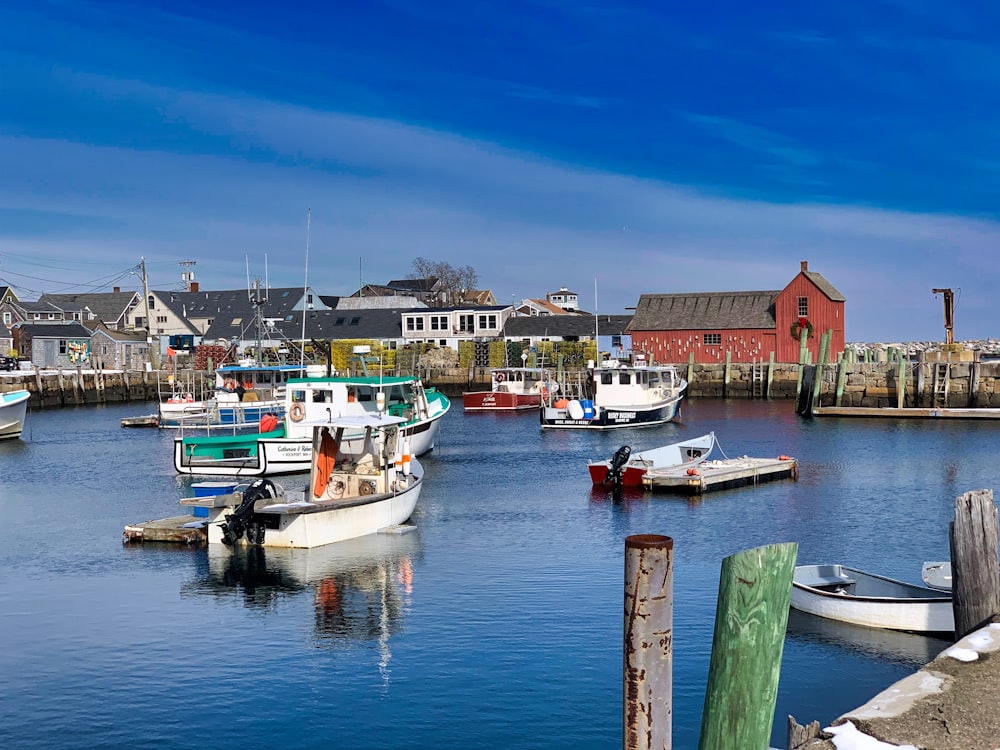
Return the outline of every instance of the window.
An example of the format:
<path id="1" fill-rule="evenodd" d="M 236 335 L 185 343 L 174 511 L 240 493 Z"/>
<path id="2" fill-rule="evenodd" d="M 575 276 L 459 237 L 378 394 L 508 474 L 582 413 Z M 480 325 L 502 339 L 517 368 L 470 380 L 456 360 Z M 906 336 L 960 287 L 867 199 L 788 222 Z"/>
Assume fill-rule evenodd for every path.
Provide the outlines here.
<path id="1" fill-rule="evenodd" d="M 798 297 L 798 317 L 808 317 L 809 313 L 808 304 L 808 297 Z"/>
<path id="2" fill-rule="evenodd" d="M 474 332 L 474 315 L 468 314 L 459 315 L 459 331 L 470 333 Z"/>
<path id="3" fill-rule="evenodd" d="M 448 331 L 448 316 L 431 316 L 430 321 L 432 331 L 433 330 L 439 330 Z"/>
<path id="4" fill-rule="evenodd" d="M 67 344 L 66 340 L 59 340 L 59 354 L 65 355 L 67 351 Z"/>
<path id="5" fill-rule="evenodd" d="M 446 347 L 447 345 L 447 340 L 443 339 L 442 339 L 438 341 L 438 345 L 441 347 Z"/>
<path id="6" fill-rule="evenodd" d="M 8 326 L 12 324 L 12 313 L 8 311 L 3 312 L 3 323 Z"/>
<path id="7" fill-rule="evenodd" d="M 721 333 L 703 333 L 703 341 L 705 345 L 721 345 L 722 341 Z"/>
<path id="8" fill-rule="evenodd" d="M 337 317 L 334 323 L 335 326 L 339 326 L 343 325 L 345 321 L 345 317 Z"/>
<path id="9" fill-rule="evenodd" d="M 149 295 L 147 302 L 149 309 L 152 310 L 155 308 L 155 299 L 153 295 Z"/>
<path id="10" fill-rule="evenodd" d="M 631 375 L 628 371 L 624 371 L 619 374 L 619 383 L 622 385 L 627 385 L 631 384 Z"/>
<path id="11" fill-rule="evenodd" d="M 490 315 L 479 315 L 479 329 L 495 329 L 497 326 L 497 317 L 494 313 Z"/>
<path id="12" fill-rule="evenodd" d="M 167 321 L 167 316 L 157 316 L 156 321 L 158 323 L 166 323 Z"/>
<path id="13" fill-rule="evenodd" d="M 360 321 L 360 317 L 352 317 L 349 322 L 350 327 L 351 326 L 356 326 L 358 325 Z"/>

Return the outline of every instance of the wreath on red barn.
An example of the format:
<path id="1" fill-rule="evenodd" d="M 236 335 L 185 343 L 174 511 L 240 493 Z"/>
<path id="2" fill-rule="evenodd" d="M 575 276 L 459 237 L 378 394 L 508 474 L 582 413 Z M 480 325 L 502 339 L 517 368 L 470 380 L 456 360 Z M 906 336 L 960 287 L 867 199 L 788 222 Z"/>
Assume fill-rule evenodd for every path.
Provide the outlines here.
<path id="1" fill-rule="evenodd" d="M 814 329 L 812 324 L 806 317 L 800 317 L 790 326 L 790 333 L 793 339 L 797 341 L 800 340 L 801 332 L 805 327 L 807 333 L 807 338 L 812 338 Z"/>

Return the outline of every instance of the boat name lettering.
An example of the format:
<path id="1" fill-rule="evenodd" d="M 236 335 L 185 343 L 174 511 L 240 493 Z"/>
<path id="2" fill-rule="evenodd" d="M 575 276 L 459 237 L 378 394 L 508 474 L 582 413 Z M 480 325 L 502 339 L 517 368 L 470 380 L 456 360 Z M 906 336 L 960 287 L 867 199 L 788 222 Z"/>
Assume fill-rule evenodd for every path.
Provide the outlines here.
<path id="1" fill-rule="evenodd" d="M 608 419 L 619 421 L 630 420 L 634 420 L 636 417 L 636 412 L 607 412 Z"/>

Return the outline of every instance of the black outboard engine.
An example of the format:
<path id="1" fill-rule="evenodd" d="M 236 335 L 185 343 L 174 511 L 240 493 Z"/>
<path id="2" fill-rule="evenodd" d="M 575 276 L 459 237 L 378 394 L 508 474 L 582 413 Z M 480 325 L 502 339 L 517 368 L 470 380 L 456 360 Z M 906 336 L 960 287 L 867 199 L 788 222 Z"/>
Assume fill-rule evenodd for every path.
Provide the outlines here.
<path id="1" fill-rule="evenodd" d="M 622 471 L 629 459 L 631 451 L 630 446 L 626 445 L 618 449 L 612 457 L 607 475 L 604 480 L 604 484 L 611 484 L 620 488 L 622 481 Z"/>
<path id="2" fill-rule="evenodd" d="M 242 503 L 231 513 L 226 515 L 226 521 L 221 526 L 223 543 L 230 546 L 243 537 L 246 532 L 248 542 L 253 545 L 263 545 L 265 530 L 263 523 L 254 518 L 254 505 L 258 500 L 277 497 L 278 492 L 272 480 L 262 478 L 254 481 L 243 494 Z"/>

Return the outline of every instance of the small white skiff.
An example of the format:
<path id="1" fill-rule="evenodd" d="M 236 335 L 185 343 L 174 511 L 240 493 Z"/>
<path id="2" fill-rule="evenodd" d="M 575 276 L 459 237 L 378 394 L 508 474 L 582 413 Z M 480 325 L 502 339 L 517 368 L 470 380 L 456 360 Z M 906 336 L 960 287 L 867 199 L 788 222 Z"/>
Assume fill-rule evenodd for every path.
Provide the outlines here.
<path id="1" fill-rule="evenodd" d="M 952 633 L 954 629 L 951 595 L 947 593 L 869 573 L 837 564 L 795 566 L 791 596 L 791 607 L 818 616 L 864 626 L 923 633 Z"/>

